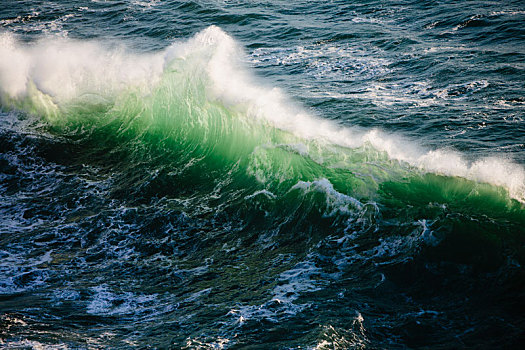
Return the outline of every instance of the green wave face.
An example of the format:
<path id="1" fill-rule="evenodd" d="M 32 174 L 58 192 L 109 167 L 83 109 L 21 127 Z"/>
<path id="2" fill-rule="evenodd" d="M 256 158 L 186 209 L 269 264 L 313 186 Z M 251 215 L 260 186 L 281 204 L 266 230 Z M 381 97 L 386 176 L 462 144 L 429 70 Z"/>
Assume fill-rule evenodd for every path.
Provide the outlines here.
<path id="1" fill-rule="evenodd" d="M 453 162 L 458 159 L 457 154 L 439 155 L 439 151 L 423 152 L 414 144 L 376 130 L 365 132 L 327 122 L 309 115 L 286 98 L 279 90 L 260 87 L 241 65 L 242 53 L 233 40 L 218 28 L 210 27 L 187 42 L 175 44 L 161 53 L 139 56 L 79 43 L 63 42 L 56 44 L 67 52 L 54 64 L 49 63 L 38 72 L 19 68 L 28 77 L 18 92 L 9 91 L 3 81 L 2 102 L 4 109 L 14 109 L 45 118 L 45 126 L 38 125 L 39 130 L 78 145 L 75 163 L 94 165 L 102 175 L 113 178 L 112 196 L 134 203 L 147 203 L 160 198 L 191 215 L 221 214 L 242 219 L 246 225 L 281 233 L 298 231 L 337 235 L 368 231 L 377 236 L 414 235 L 427 247 L 454 247 L 457 242 L 474 238 L 482 251 L 494 248 L 502 254 L 504 241 L 520 242 L 524 236 L 525 212 L 523 208 L 523 168 L 501 161 L 484 161 L 467 165 L 461 160 L 449 166 L 443 159 Z M 32 48 L 19 48 L 13 51 L 30 61 L 39 57 L 39 45 Z M 447 248 L 453 260 L 476 259 L 459 248 Z M 483 165 L 501 167 L 488 174 Z M 94 55 L 94 63 L 81 59 L 86 52 L 87 60 Z M 494 259 L 489 253 L 483 261 Z"/>

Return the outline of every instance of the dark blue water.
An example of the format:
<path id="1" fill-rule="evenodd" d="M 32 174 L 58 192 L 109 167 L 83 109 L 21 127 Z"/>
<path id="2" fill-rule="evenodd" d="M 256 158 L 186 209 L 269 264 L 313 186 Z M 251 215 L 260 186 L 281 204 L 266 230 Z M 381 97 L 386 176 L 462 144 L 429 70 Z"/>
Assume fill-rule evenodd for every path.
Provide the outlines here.
<path id="1" fill-rule="evenodd" d="M 407 1 L 118 1 L 2 1 L 0 9 L 0 348 L 89 349 L 153 348 L 196 349 L 378 349 L 520 348 L 525 339 L 525 5 L 520 1 L 411 2 Z"/>

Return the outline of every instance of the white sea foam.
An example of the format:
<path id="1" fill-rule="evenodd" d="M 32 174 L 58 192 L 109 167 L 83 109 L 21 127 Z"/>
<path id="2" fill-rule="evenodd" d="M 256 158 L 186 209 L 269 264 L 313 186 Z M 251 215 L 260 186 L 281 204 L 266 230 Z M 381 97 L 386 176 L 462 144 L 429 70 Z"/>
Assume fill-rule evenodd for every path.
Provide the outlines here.
<path id="1" fill-rule="evenodd" d="M 138 315 L 172 310 L 170 306 L 165 306 L 157 304 L 157 294 L 147 295 L 137 295 L 131 292 L 126 292 L 118 294 L 114 293 L 106 284 L 90 288 L 93 294 L 86 310 L 89 314 L 100 315 L 126 315 L 133 314 Z"/>
<path id="2" fill-rule="evenodd" d="M 525 10 L 519 10 L 515 9 L 517 10 L 510 10 L 494 11 L 490 13 L 490 16 L 498 16 L 503 15 L 512 16 L 521 15 L 525 15 Z"/>
<path id="3" fill-rule="evenodd" d="M 331 42 L 323 42 L 305 46 L 266 48 L 259 48 L 253 51 L 249 56 L 249 60 L 253 63 L 258 64 L 281 65 L 292 65 L 304 69 L 306 74 L 324 79 L 328 78 L 338 80 L 360 80 L 383 75 L 392 72 L 389 66 L 392 62 L 380 57 L 382 55 L 376 54 L 371 54 L 370 51 L 377 54 L 377 48 L 370 48 L 364 49 L 358 46 L 335 44 Z"/>
<path id="4" fill-rule="evenodd" d="M 182 349 L 189 349 L 210 350 L 219 350 L 227 348 L 231 345 L 236 343 L 225 337 L 218 337 L 213 339 L 188 338 L 185 343 Z"/>
<path id="5" fill-rule="evenodd" d="M 51 344 L 53 345 L 42 343 L 34 340 L 22 339 L 24 340 L 8 341 L 4 342 L 1 338 L 0 341 L 0 345 L 4 345 L 6 349 L 26 349 L 28 348 L 38 350 L 66 350 L 71 348 L 65 344 Z"/>
<path id="6" fill-rule="evenodd" d="M 360 210 L 363 208 L 363 204 L 355 198 L 339 192 L 335 190 L 333 186 L 328 180 L 323 178 L 312 182 L 301 181 L 292 187 L 292 189 L 299 189 L 305 192 L 309 192 L 314 191 L 324 193 L 326 196 L 326 203 L 328 211 L 325 215 L 330 216 L 341 212 L 344 213 L 352 213 L 355 209 Z"/>
<path id="7" fill-rule="evenodd" d="M 160 3 L 160 0 L 133 0 L 131 3 L 131 5 L 141 9 L 142 11 L 148 10 L 156 6 Z"/>
<path id="8" fill-rule="evenodd" d="M 267 190 L 259 190 L 261 191 L 257 191 L 250 195 L 245 196 L 245 199 L 250 199 L 260 195 L 263 195 L 270 199 L 275 199 L 276 197 L 277 196 L 273 193 Z"/>
<path id="9" fill-rule="evenodd" d="M 310 305 L 303 303 L 297 303 L 297 299 L 303 294 L 320 290 L 325 282 L 321 279 L 315 278 L 324 272 L 312 262 L 307 260 L 298 263 L 294 267 L 281 273 L 279 278 L 280 282 L 272 291 L 272 295 L 271 299 L 259 305 L 241 305 L 230 310 L 227 315 L 229 318 L 233 318 L 234 323 L 241 326 L 246 322 L 250 320 L 260 320 L 264 319 L 271 322 L 278 322 L 283 317 L 293 316 L 306 309 Z"/>
<path id="10" fill-rule="evenodd" d="M 0 272 L 4 275 L 0 280 L 0 295 L 4 294 L 19 293 L 34 289 L 46 285 L 48 276 L 48 271 L 44 266 L 52 260 L 51 256 L 52 250 L 46 252 L 42 255 L 31 258 L 23 258 L 19 252 L 15 252 L 4 250 L 0 250 Z"/>
<path id="11" fill-rule="evenodd" d="M 323 326 L 320 336 L 321 338 L 317 344 L 313 347 L 308 347 L 309 350 L 321 350 L 360 349 L 365 349 L 369 341 L 366 335 L 366 330 L 363 324 L 364 318 L 358 311 L 357 314 L 351 323 L 351 327 L 347 329 L 332 326 L 332 325 Z"/>

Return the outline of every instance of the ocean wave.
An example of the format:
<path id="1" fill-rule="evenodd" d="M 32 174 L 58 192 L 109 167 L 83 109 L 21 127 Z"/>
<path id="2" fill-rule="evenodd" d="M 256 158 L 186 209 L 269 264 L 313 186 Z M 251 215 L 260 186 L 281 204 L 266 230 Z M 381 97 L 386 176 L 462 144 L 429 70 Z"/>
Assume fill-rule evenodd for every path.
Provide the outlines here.
<path id="1" fill-rule="evenodd" d="M 219 156 L 233 161 L 240 157 L 253 157 L 252 152 L 264 145 L 307 143 L 310 153 L 302 158 L 322 159 L 338 157 L 334 152 L 342 152 L 346 158 L 355 150 L 371 147 L 375 153 L 387 154 L 389 161 L 376 157 L 392 174 L 402 167 L 403 173 L 426 172 L 459 177 L 504 187 L 512 198 L 525 202 L 525 169 L 504 156 L 468 161 L 461 153 L 445 149 L 429 150 L 412 140 L 376 129 L 368 130 L 340 125 L 335 122 L 318 117 L 308 112 L 278 88 L 266 86 L 248 70 L 243 62 L 245 54 L 237 42 L 219 27 L 211 26 L 185 41 L 178 41 L 162 51 L 144 54 L 132 53 L 123 46 L 93 41 L 79 41 L 57 38 L 47 38 L 32 44 L 22 44 L 10 32 L 0 35 L 0 92 L 3 109 L 14 109 L 45 116 L 51 124 L 83 123 L 87 117 L 96 123 L 107 123 L 109 119 L 122 118 L 130 126 L 123 128 L 142 135 L 148 132 L 164 133 L 167 137 L 182 138 L 185 144 L 195 150 L 203 148 Z M 467 84 L 466 89 L 479 90 L 488 84 L 484 81 Z M 319 176 L 309 181 L 322 179 L 322 172 L 312 172 Z M 348 164 L 340 164 L 341 168 L 349 168 Z M 399 162 L 394 167 L 390 161 Z"/>

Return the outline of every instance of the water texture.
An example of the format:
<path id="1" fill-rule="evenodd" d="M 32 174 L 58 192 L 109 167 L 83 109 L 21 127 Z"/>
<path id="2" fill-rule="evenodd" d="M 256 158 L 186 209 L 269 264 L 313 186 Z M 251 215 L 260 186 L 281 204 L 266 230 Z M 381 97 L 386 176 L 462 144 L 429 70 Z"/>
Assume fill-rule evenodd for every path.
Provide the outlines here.
<path id="1" fill-rule="evenodd" d="M 195 349 L 376 349 L 519 348 L 525 339 L 525 7 L 521 1 L 412 2 L 408 1 L 101 1 L 6 1 L 0 5 L 0 348 L 101 349 L 152 348 Z"/>

